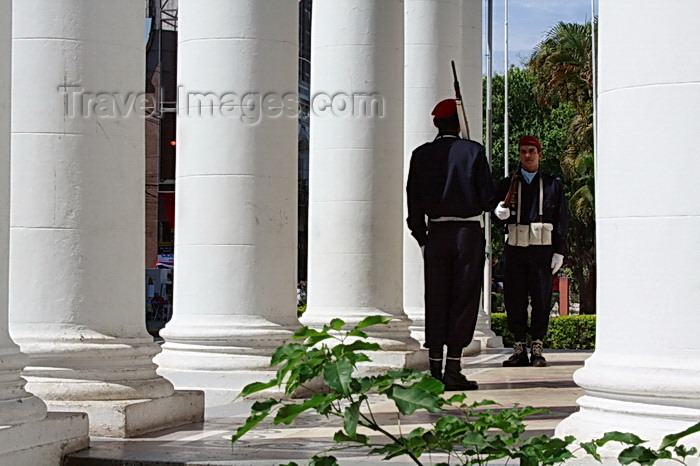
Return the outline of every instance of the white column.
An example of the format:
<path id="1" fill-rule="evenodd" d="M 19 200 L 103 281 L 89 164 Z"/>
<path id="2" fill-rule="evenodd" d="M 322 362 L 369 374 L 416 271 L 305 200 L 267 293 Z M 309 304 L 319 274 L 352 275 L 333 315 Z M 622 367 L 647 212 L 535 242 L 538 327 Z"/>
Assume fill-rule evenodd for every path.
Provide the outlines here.
<path id="1" fill-rule="evenodd" d="M 139 100 L 144 91 L 144 12 L 142 0 L 88 2 L 77 0 L 25 0 L 15 2 L 13 57 L 11 258 L 10 265 L 10 334 L 32 360 L 24 373 L 30 390 L 48 403 L 50 410 L 89 412 L 91 434 L 123 437 L 203 419 L 203 394 L 175 391 L 169 381 L 157 375 L 151 358 L 160 351 L 144 327 L 144 119 Z"/>
<path id="2" fill-rule="evenodd" d="M 471 139 L 483 143 L 483 98 L 482 35 L 482 0 L 468 0 L 461 3 L 462 7 L 462 42 L 461 71 L 459 75 L 463 100 L 469 123 Z M 481 343 L 481 348 L 503 348 L 502 338 L 494 333 L 491 329 L 491 315 L 481 305 L 475 331 L 474 339 Z M 489 285 L 483 292 L 490 293 L 490 280 Z M 501 177 L 497 174 L 493 177 L 497 180 Z M 486 262 L 490 261 L 492 257 L 487 257 Z M 466 348 L 465 353 L 469 352 L 470 348 Z"/>
<path id="3" fill-rule="evenodd" d="M 20 377 L 20 372 L 30 359 L 20 352 L 18 347 L 10 338 L 8 330 L 8 279 L 10 200 L 10 109 L 12 0 L 0 0 L 0 456 L 5 464 L 27 464 L 42 465 L 59 464 L 65 454 L 86 448 L 89 442 L 87 416 L 82 413 L 48 414 L 45 402 L 24 390 L 26 381 Z"/>
<path id="4" fill-rule="evenodd" d="M 447 98 L 454 98 L 450 61 L 454 60 L 461 65 L 461 0 L 405 0 L 405 48 L 404 99 L 405 105 L 404 132 L 404 184 L 405 188 L 412 151 L 419 146 L 435 138 L 437 130 L 432 121 L 431 111 L 437 102 Z M 404 188 L 403 208 L 404 230 L 403 249 L 403 290 L 404 310 L 412 322 L 411 335 L 421 343 L 425 342 L 424 331 L 425 323 L 423 259 L 418 244 L 406 226 L 406 197 Z"/>
<path id="5" fill-rule="evenodd" d="M 0 0 L 0 425 L 15 424 L 42 419 L 46 416 L 46 406 L 42 401 L 24 390 L 25 380 L 20 377 L 20 372 L 28 362 L 28 358 L 19 352 L 19 348 L 10 338 L 7 325 L 9 237 L 10 188 L 10 99 L 11 65 L 11 0 Z"/>
<path id="6" fill-rule="evenodd" d="M 581 441 L 611 430 L 634 433 L 656 445 L 664 435 L 682 430 L 700 420 L 700 333 L 698 271 L 700 264 L 700 206 L 696 200 L 700 195 L 698 153 L 700 142 L 700 62 L 696 58 L 700 43 L 697 26 L 700 22 L 700 5 L 694 0 L 667 2 L 656 0 L 608 0 L 600 2 L 599 53 L 598 147 L 596 188 L 598 315 L 596 351 L 575 375 L 575 382 L 587 391 L 578 401 L 581 410 L 560 423 L 556 431 L 558 436 L 573 434 Z M 700 448 L 700 434 L 679 442 Z"/>
<path id="7" fill-rule="evenodd" d="M 433 139 L 437 133 L 430 114 L 437 101 L 455 96 L 450 61 L 455 60 L 472 137 L 476 141 L 482 140 L 481 9 L 481 1 L 435 0 L 405 0 L 405 71 L 404 182 L 405 186 L 411 154 L 416 147 Z M 418 246 L 404 222 L 403 296 L 405 312 L 412 321 L 411 332 L 418 341 L 424 341 L 424 291 L 423 260 Z M 490 316 L 481 313 L 477 323 L 476 339 L 483 340 L 484 346 L 492 341 L 493 333 L 490 329 Z M 469 348 L 478 351 L 481 345 L 475 344 Z M 407 215 L 404 190 L 404 220 Z"/>
<path id="8" fill-rule="evenodd" d="M 179 7 L 179 32 L 178 79 L 180 84 L 177 146 L 174 317 L 160 334 L 167 340 L 157 360 L 160 372 L 180 387 L 199 387 L 207 392 L 207 405 L 231 401 L 249 381 L 269 379 L 269 359 L 276 347 L 288 341 L 299 324 L 296 313 L 297 158 L 297 110 L 298 4 L 287 0 L 261 1 L 181 0 Z"/>
<path id="9" fill-rule="evenodd" d="M 418 349 L 418 342 L 410 337 L 409 321 L 402 309 L 402 219 L 403 163 L 402 138 L 403 130 L 403 2 L 395 0 L 375 1 L 339 1 L 314 3 L 312 34 L 310 165 L 308 305 L 301 322 L 313 326 L 321 326 L 335 317 L 355 323 L 369 315 L 382 315 L 397 318 L 390 325 L 370 328 L 370 333 L 388 350 L 404 351 Z"/>

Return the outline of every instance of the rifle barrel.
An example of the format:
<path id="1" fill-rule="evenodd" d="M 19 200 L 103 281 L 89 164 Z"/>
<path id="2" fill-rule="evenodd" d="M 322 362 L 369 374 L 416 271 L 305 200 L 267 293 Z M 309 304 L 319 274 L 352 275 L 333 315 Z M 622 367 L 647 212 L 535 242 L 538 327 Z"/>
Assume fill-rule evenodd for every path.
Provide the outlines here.
<path id="1" fill-rule="evenodd" d="M 457 76 L 455 64 L 454 60 L 452 60 L 451 63 L 454 79 L 454 88 L 456 96 L 456 99 L 461 101 L 462 99 L 461 95 L 460 86 Z"/>

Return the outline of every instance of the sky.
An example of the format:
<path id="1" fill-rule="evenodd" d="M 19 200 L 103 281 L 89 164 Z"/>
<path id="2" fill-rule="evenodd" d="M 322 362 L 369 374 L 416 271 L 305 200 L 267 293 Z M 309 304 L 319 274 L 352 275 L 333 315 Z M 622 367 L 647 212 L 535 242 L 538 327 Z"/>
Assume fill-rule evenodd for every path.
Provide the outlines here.
<path id="1" fill-rule="evenodd" d="M 559 22 L 573 22 L 583 24 L 591 19 L 591 0 L 508 0 L 508 33 L 509 63 L 522 67 L 522 63 L 529 56 L 533 49 L 545 36 L 548 31 Z M 493 0 L 493 68 L 494 74 L 502 74 L 505 66 L 504 55 L 504 30 L 505 0 Z M 486 25 L 484 25 L 484 56 L 486 53 Z M 486 1 L 484 0 L 484 19 L 486 16 Z M 486 60 L 484 57 L 484 71 Z"/>

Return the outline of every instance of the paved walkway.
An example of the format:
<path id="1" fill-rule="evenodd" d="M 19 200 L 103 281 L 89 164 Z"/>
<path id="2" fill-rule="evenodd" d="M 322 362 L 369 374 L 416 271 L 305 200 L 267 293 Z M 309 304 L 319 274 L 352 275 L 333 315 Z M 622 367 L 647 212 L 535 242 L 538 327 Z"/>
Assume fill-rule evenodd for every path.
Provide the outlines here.
<path id="1" fill-rule="evenodd" d="M 266 466 L 285 464 L 293 461 L 302 466 L 311 455 L 333 446 L 332 437 L 339 427 L 339 421 L 312 414 L 306 415 L 290 426 L 260 426 L 246 435 L 232 448 L 230 440 L 232 434 L 248 415 L 250 402 L 243 401 L 228 405 L 208 408 L 205 422 L 127 440 L 92 437 L 90 449 L 68 456 L 65 466 L 87 465 L 92 466 L 136 466 L 153 465 L 164 466 L 209 465 Z M 472 401 L 491 399 L 507 408 L 516 404 L 548 409 L 551 413 L 534 416 L 528 423 L 527 435 L 551 433 L 558 422 L 578 409 L 575 402 L 584 392 L 572 382 L 572 374 L 592 352 L 588 351 L 545 351 L 549 364 L 547 368 L 502 368 L 501 363 L 511 350 L 487 350 L 480 355 L 464 359 L 465 373 L 480 384 L 480 390 L 467 393 Z M 333 453 L 343 466 L 380 464 L 381 457 L 369 457 L 359 449 Z M 403 432 L 436 421 L 440 415 L 421 412 L 401 419 Z M 378 398 L 372 405 L 376 416 L 387 420 L 386 425 L 396 425 L 396 414 L 392 403 Z M 381 464 L 403 465 L 415 464 L 405 459 L 395 459 Z M 432 463 L 425 454 L 421 459 L 426 465 Z"/>

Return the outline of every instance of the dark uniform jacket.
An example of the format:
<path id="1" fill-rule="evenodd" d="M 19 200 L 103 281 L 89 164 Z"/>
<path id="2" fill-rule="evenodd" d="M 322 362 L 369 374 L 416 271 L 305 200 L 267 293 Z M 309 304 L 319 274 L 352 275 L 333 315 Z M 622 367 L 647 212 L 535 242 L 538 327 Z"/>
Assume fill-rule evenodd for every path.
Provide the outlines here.
<path id="1" fill-rule="evenodd" d="M 533 222 L 553 223 L 552 240 L 553 252 L 565 255 L 567 248 L 567 235 L 569 220 L 568 206 L 564 196 L 563 181 L 558 177 L 538 171 L 532 180 L 530 184 L 521 179 L 518 189 L 522 189 L 521 224 L 529 224 Z M 517 203 L 518 195 L 516 190 L 511 202 L 511 216 L 503 222 L 494 215 L 492 217 L 497 224 L 514 224 L 517 220 Z M 497 190 L 499 201 L 504 199 L 510 187 L 511 176 L 499 182 Z M 539 181 L 541 176 L 543 181 L 543 215 L 541 221 L 539 215 Z"/>
<path id="2" fill-rule="evenodd" d="M 426 241 L 428 228 L 425 218 L 454 217 L 466 218 L 479 215 L 494 208 L 497 204 L 494 185 L 489 166 L 482 145 L 476 142 L 448 136 L 439 136 L 432 142 L 427 143 L 414 150 L 410 164 L 407 186 L 408 226 L 412 234 L 422 247 Z"/>

